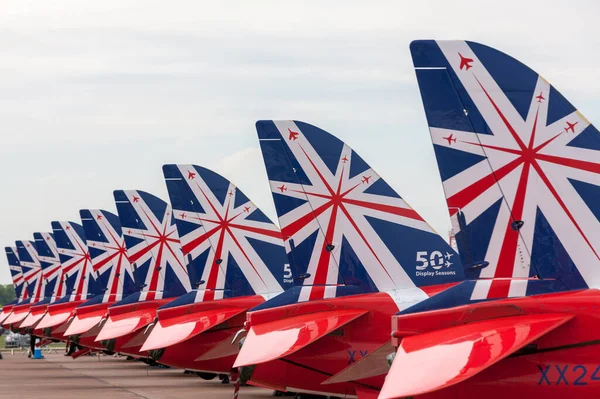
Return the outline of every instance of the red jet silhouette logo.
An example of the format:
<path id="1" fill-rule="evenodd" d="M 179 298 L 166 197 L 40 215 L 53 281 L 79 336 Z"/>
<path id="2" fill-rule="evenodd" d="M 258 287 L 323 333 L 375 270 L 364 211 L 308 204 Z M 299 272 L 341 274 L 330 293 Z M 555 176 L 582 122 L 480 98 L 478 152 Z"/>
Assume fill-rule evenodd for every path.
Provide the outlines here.
<path id="1" fill-rule="evenodd" d="M 565 127 L 565 132 L 568 133 L 569 131 L 570 130 L 573 134 L 575 131 L 575 127 L 578 123 L 579 122 L 571 123 L 567 121 L 567 123 L 566 121 L 567 127 Z"/>
<path id="2" fill-rule="evenodd" d="M 474 60 L 470 58 L 464 57 L 463 58 L 462 54 L 458 53 L 461 59 L 460 61 L 460 65 L 459 69 L 462 70 L 463 70 L 463 68 L 468 71 L 472 66 L 471 64 Z"/>
<path id="3" fill-rule="evenodd" d="M 541 91 L 539 95 L 535 97 L 538 101 L 536 102 L 540 103 L 544 100 L 546 99 L 543 97 L 543 93 Z"/>
<path id="4" fill-rule="evenodd" d="M 457 140 L 454 136 L 453 138 L 453 134 L 451 134 L 451 135 L 447 137 L 443 137 L 443 139 L 447 140 L 449 145 L 452 145 L 452 143 L 456 143 L 456 139 Z"/>
<path id="5" fill-rule="evenodd" d="M 288 128 L 289 134 L 288 140 L 291 140 L 296 141 L 298 138 L 299 133 L 297 132 L 295 132 Z"/>

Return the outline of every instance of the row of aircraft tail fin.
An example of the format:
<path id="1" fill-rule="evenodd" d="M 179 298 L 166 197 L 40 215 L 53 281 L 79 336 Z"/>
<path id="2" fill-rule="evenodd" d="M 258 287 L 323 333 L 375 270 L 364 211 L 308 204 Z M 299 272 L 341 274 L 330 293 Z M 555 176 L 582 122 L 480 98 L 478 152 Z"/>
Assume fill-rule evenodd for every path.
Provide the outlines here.
<path id="1" fill-rule="evenodd" d="M 260 294 L 267 300 L 254 310 L 362 293 L 388 292 L 395 301 L 402 316 L 489 300 L 598 287 L 600 283 L 600 135 L 593 125 L 547 81 L 522 63 L 496 50 L 470 41 L 414 41 L 410 48 L 446 199 L 459 251 L 455 251 L 370 165 L 342 140 L 315 126 L 299 121 L 258 121 L 256 127 L 280 228 L 229 181 L 209 169 L 194 165 L 166 165 L 162 167 L 170 204 L 145 191 L 114 191 L 117 215 L 103 210 L 81 210 L 82 225 L 72 222 L 52 222 L 52 233 L 34 233 L 34 241 L 21 241 L 5 249 L 19 303 L 60 302 L 92 299 L 120 304 L 184 296 L 169 306 Z M 531 341 L 567 322 L 569 318 L 548 315 L 523 319 L 532 332 L 502 356 L 513 353 Z M 442 347 L 447 339 L 463 334 L 459 326 L 446 337 L 431 335 L 434 346 Z M 483 332 L 508 327 L 494 319 L 481 326 Z M 350 309 L 340 319 L 351 321 L 363 314 Z M 453 286 L 437 295 L 431 295 L 431 286 Z M 423 345 L 418 336 L 407 340 L 405 345 Z"/>
<path id="2" fill-rule="evenodd" d="M 304 301 L 350 294 L 411 289 L 481 277 L 477 289 L 481 298 L 534 293 L 539 284 L 515 281 L 505 284 L 485 282 L 486 277 L 556 279 L 552 290 L 594 287 L 597 242 L 593 228 L 597 221 L 594 206 L 575 211 L 565 203 L 588 204 L 583 194 L 571 200 L 559 195 L 551 182 L 571 185 L 569 192 L 573 197 L 597 179 L 590 162 L 571 166 L 566 164 L 569 158 L 545 154 L 589 134 L 591 144 L 597 134 L 592 125 L 579 119 L 581 133 L 558 143 L 560 136 L 567 137 L 567 129 L 542 142 L 540 137 L 555 127 L 540 127 L 551 117 L 555 126 L 581 115 L 575 110 L 562 115 L 571 105 L 540 77 L 534 87 L 546 95 L 533 97 L 526 115 L 522 93 L 513 91 L 510 98 L 499 96 L 496 82 L 478 59 L 493 56 L 477 45 L 457 51 L 471 56 L 468 71 L 440 56 L 444 51 L 450 55 L 457 43 L 414 42 L 412 46 L 419 83 L 460 252 L 459 256 L 356 152 L 334 136 L 314 126 L 296 121 L 258 121 L 257 130 L 281 231 L 233 184 L 210 170 L 194 165 L 164 165 L 163 170 L 173 211 L 167 203 L 144 191 L 114 191 L 119 216 L 100 210 L 81 210 L 83 226 L 70 222 L 52 222 L 53 233 L 36 233 L 34 242 L 18 241 L 16 249 L 6 249 L 15 279 L 22 274 L 26 289 L 15 283 L 20 299 L 55 301 L 68 293 L 71 299 L 87 299 L 102 294 L 105 301 L 121 299 L 138 292 L 139 299 L 175 297 L 199 287 L 195 301 L 253 294 L 271 295 L 299 285 L 286 300 Z M 500 149 L 500 140 L 530 141 L 539 153 L 540 161 L 529 161 L 508 143 Z M 543 184 L 557 205 L 548 211 L 521 172 L 530 167 L 532 185 Z M 573 158 L 576 150 L 588 157 L 593 148 L 570 145 Z M 434 100 L 434 94 L 447 89 L 449 101 Z M 554 163 L 566 166 L 558 171 L 541 169 Z M 538 129 L 519 139 L 518 133 L 533 127 Z M 578 176 L 579 180 L 561 175 L 563 169 Z M 437 46 L 435 56 L 425 56 L 430 46 Z M 506 68 L 527 68 L 511 60 Z M 512 170 L 505 172 L 495 164 L 503 162 Z M 447 134 L 461 138 L 458 142 L 445 139 Z M 511 257 L 504 247 L 513 242 Z M 576 249 L 590 254 L 580 257 Z"/>
<path id="3" fill-rule="evenodd" d="M 50 302 L 88 301 L 83 306 L 106 302 L 128 303 L 147 300 L 178 297 L 195 289 L 192 301 L 258 294 L 266 297 L 278 294 L 291 285 L 292 281 L 280 231 L 246 196 L 225 178 L 205 168 L 192 165 L 165 165 L 164 171 L 171 202 L 177 207 L 174 211 L 167 202 L 147 192 L 116 190 L 114 194 L 118 215 L 102 210 L 80 210 L 81 225 L 74 222 L 52 222 L 53 233 L 35 233 L 35 242 L 18 241 L 15 248 L 5 248 L 19 302 L 26 300 L 37 303 L 45 298 Z"/>

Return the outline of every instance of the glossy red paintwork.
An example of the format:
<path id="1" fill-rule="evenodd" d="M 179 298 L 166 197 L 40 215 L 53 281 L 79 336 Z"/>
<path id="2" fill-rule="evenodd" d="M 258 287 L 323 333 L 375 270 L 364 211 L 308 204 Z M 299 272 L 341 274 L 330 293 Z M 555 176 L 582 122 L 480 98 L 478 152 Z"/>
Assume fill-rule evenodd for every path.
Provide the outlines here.
<path id="1" fill-rule="evenodd" d="M 3 327 L 8 328 L 12 326 L 16 328 L 27 316 L 29 312 L 31 305 L 29 304 L 25 304 L 19 305 L 14 306 L 11 313 L 4 321 L 2 325 Z"/>
<path id="2" fill-rule="evenodd" d="M 376 349 L 361 357 L 333 376 L 322 382 L 323 385 L 345 382 L 363 380 L 368 378 L 384 376 L 388 373 L 389 367 L 387 360 L 387 356 L 396 351 L 396 348 L 392 346 L 390 340 Z"/>
<path id="3" fill-rule="evenodd" d="M 159 321 L 144 344 L 141 350 L 150 350 L 169 347 L 184 341 L 205 331 L 241 313 L 246 311 L 246 309 L 234 308 L 224 308 L 197 312 L 165 319 Z"/>
<path id="4" fill-rule="evenodd" d="M 148 341 L 154 340 L 153 346 L 168 344 L 175 339 L 179 342 L 161 347 L 165 349 L 159 359 L 160 363 L 175 367 L 198 371 L 225 373 L 231 372 L 235 358 L 239 350 L 239 345 L 232 345 L 232 337 L 243 328 L 247 310 L 264 302 L 264 298 L 258 295 L 253 296 L 229 298 L 195 303 L 162 309 L 158 313 L 159 322 L 150 334 Z M 190 327 L 193 323 L 194 327 L 190 334 Z M 187 334 L 187 338 L 180 339 Z"/>
<path id="5" fill-rule="evenodd" d="M 355 389 L 358 399 L 377 399 L 380 391 L 372 389 L 360 386 L 356 386 Z"/>
<path id="6" fill-rule="evenodd" d="M 74 309 L 85 301 L 75 301 L 69 302 L 49 305 L 47 308 L 47 312 L 40 322 L 36 325 L 36 329 L 42 329 L 59 326 L 66 322 L 73 313 Z"/>
<path id="7" fill-rule="evenodd" d="M 169 301 L 169 299 L 163 299 L 159 300 L 154 300 L 139 302 L 132 304 L 109 308 L 109 316 L 107 320 L 104 324 L 96 339 L 97 341 L 108 340 L 128 335 L 135 332 L 151 323 L 155 318 L 157 309 Z"/>
<path id="8" fill-rule="evenodd" d="M 0 325 L 2 325 L 3 324 L 5 320 L 11 313 L 14 306 L 15 305 L 4 305 L 1 312 L 0 313 Z"/>
<path id="9" fill-rule="evenodd" d="M 74 317 L 64 334 L 66 336 L 77 335 L 82 334 L 89 330 L 100 323 L 100 321 L 108 315 L 108 307 L 113 303 L 102 303 L 97 305 L 87 306 L 80 308 L 76 308 Z"/>
<path id="10" fill-rule="evenodd" d="M 252 326 L 249 331 L 244 344 L 236 360 L 234 367 L 253 365 L 263 363 L 287 356 L 309 345 L 318 339 L 368 313 L 366 309 L 341 309 L 335 310 L 305 314 Z"/>
<path id="11" fill-rule="evenodd" d="M 398 311 L 397 305 L 387 293 L 373 293 L 371 294 L 357 295 L 306 302 L 248 313 L 248 323 L 252 329 L 278 320 L 294 318 L 301 315 L 308 315 L 307 318 L 317 317 L 318 313 L 344 310 L 359 311 L 366 311 L 365 314 L 314 341 L 308 345 L 282 358 L 257 365 L 251 378 L 250 383 L 281 390 L 315 392 L 337 396 L 356 395 L 356 385 L 372 390 L 378 390 L 383 385 L 384 375 L 377 376 L 358 381 L 323 385 L 323 382 L 389 341 L 390 333 L 390 317 Z M 242 348 L 249 346 L 257 350 L 258 346 L 253 344 L 247 337 Z"/>
<path id="12" fill-rule="evenodd" d="M 29 313 L 27 316 L 19 326 L 19 328 L 30 328 L 36 325 L 42 318 L 45 314 L 47 310 L 47 303 L 42 305 L 32 305 Z"/>
<path id="13" fill-rule="evenodd" d="M 462 382 L 452 386 L 414 397 L 421 399 L 467 398 L 483 396 L 487 399 L 542 397 L 546 399 L 573 397 L 590 399 L 600 397 L 600 312 L 599 306 L 600 290 L 586 290 L 502 300 L 412 315 L 394 316 L 393 321 L 393 331 L 415 330 L 422 333 L 464 324 L 471 326 L 482 320 L 498 320 L 502 318 L 523 315 L 542 315 L 559 313 L 575 317 L 571 320 L 543 335 L 528 345 L 529 351 L 503 359 Z M 390 372 L 387 379 L 401 379 L 405 376 Z M 440 369 L 432 368 L 431 373 L 436 374 Z M 420 367 L 430 367 L 427 363 Z"/>
<path id="14" fill-rule="evenodd" d="M 223 356 L 204 361 L 197 361 L 196 359 L 201 356 L 212 348 L 224 342 L 228 343 L 230 347 L 236 348 L 238 346 L 230 344 L 236 331 L 241 328 L 236 327 L 204 332 L 178 344 L 166 348 L 159 360 L 160 363 L 179 368 L 197 371 L 202 371 L 218 373 L 230 373 L 237 351 L 233 354 Z"/>
<path id="15" fill-rule="evenodd" d="M 487 320 L 465 325 L 433 331 L 404 338 L 399 347 L 393 364 L 380 395 L 380 399 L 387 399 L 413 396 L 444 388 L 461 382 L 470 378 L 508 356 L 543 335 L 572 319 L 574 315 L 562 314 L 536 314 Z"/>
<path id="16" fill-rule="evenodd" d="M 258 295 L 253 296 L 239 297 L 193 303 L 180 306 L 176 306 L 158 310 L 157 315 L 158 321 L 144 345 L 144 350 L 149 350 L 169 347 L 185 341 L 195 336 L 219 325 L 243 313 L 245 319 L 245 311 L 264 302 L 264 298 Z M 241 328 L 243 321 L 231 325 L 237 325 Z"/>

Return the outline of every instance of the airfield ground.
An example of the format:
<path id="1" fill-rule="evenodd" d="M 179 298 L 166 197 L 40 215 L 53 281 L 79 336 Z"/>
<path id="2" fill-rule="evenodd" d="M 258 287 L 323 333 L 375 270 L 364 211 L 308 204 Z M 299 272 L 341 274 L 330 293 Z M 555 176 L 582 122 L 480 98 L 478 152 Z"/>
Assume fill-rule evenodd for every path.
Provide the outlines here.
<path id="1" fill-rule="evenodd" d="M 234 384 L 222 385 L 219 380 L 205 381 L 196 376 L 183 374 L 182 370 L 149 368 L 141 362 L 106 356 L 98 357 L 85 356 L 75 360 L 60 354 L 44 354 L 45 360 L 32 360 L 18 353 L 3 352 L 4 357 L 0 362 L 0 398 L 22 399 L 43 398 L 47 399 L 94 398 L 116 398 L 183 399 L 187 398 L 202 399 L 232 399 Z M 254 387 L 242 387 L 238 399 L 255 399 L 271 397 L 272 391 Z"/>

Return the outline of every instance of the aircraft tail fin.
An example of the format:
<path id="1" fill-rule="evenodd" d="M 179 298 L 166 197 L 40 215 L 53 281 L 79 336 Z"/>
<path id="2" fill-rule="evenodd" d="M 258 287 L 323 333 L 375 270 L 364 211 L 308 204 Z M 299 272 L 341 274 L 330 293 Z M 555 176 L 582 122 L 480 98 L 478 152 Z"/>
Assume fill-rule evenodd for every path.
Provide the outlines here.
<path id="1" fill-rule="evenodd" d="M 118 190 L 113 193 L 117 208 L 128 256 L 133 268 L 134 279 L 140 294 L 139 300 L 159 299 L 179 296 L 191 290 L 191 288 L 183 256 L 180 247 L 180 243 L 170 205 L 158 197 L 140 190 Z"/>
<path id="2" fill-rule="evenodd" d="M 455 251 L 357 153 L 336 137 L 317 127 L 299 121 L 258 121 L 256 127 L 276 209 L 290 260 L 294 267 L 296 280 L 302 287 L 298 301 L 338 296 L 338 286 L 358 286 L 362 292 L 390 291 L 457 282 L 463 279 L 462 265 Z"/>
<path id="3" fill-rule="evenodd" d="M 16 247 L 5 247 L 5 251 L 15 291 L 17 301 L 20 302 L 28 298 L 27 290 L 23 289 L 24 285 L 23 272 L 19 261 Z"/>
<path id="4" fill-rule="evenodd" d="M 57 295 L 61 283 L 60 279 L 61 271 L 61 265 L 55 241 L 52 233 L 47 232 L 41 233 L 37 231 L 34 235 L 34 246 L 37 252 L 39 261 L 41 265 L 45 288 L 44 291 L 44 297 L 51 303 L 58 299 Z"/>
<path id="5" fill-rule="evenodd" d="M 80 210 L 80 215 L 91 260 L 97 279 L 104 290 L 102 302 L 109 302 L 118 301 L 131 294 L 137 292 L 137 288 L 134 282 L 131 265 L 128 258 L 125 244 L 122 234 L 121 226 L 118 216 L 107 211 L 91 209 Z"/>
<path id="6" fill-rule="evenodd" d="M 184 253 L 188 260 L 188 269 L 195 287 L 201 289 L 202 297 L 195 299 L 200 301 L 228 297 L 255 295 L 268 295 L 282 292 L 284 287 L 292 287 L 292 277 L 280 232 L 277 226 L 236 187 L 225 178 L 206 168 L 194 165 L 164 165 L 163 171 Z"/>
<path id="7" fill-rule="evenodd" d="M 495 49 L 474 42 L 421 40 L 411 43 L 410 47 L 425 111 L 460 255 L 470 277 L 495 278 L 551 278 L 560 280 L 565 290 L 600 286 L 600 171 L 600 135 L 597 129 L 545 79 L 517 60 Z M 527 284 L 509 284 L 493 283 L 485 290 L 488 299 L 537 293 Z"/>
<path id="8" fill-rule="evenodd" d="M 23 272 L 24 283 L 30 299 L 30 303 L 37 303 L 44 299 L 45 284 L 42 273 L 42 268 L 33 241 L 25 240 L 16 241 L 16 246 L 20 264 Z"/>
<path id="9" fill-rule="evenodd" d="M 100 284 L 96 279 L 87 245 L 86 244 L 84 231 L 82 226 L 74 222 L 64 222 L 54 221 L 51 223 L 61 265 L 61 277 L 62 283 L 57 294 L 61 298 L 56 302 L 84 301 L 96 296 L 102 292 L 102 288 Z"/>

